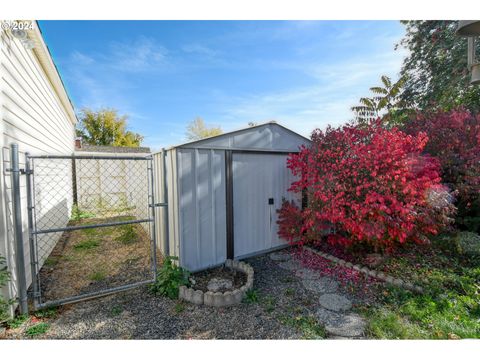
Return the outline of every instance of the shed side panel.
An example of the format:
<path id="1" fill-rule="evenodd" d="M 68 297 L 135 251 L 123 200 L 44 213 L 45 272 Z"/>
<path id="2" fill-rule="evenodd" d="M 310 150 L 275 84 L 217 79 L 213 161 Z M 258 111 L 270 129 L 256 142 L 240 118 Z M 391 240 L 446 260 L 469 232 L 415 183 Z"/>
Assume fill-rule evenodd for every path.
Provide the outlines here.
<path id="1" fill-rule="evenodd" d="M 179 225 L 181 246 L 181 265 L 192 271 L 199 270 L 222 263 L 226 260 L 225 205 L 224 151 L 201 149 L 178 149 L 178 160 L 179 204 L 180 221 Z"/>

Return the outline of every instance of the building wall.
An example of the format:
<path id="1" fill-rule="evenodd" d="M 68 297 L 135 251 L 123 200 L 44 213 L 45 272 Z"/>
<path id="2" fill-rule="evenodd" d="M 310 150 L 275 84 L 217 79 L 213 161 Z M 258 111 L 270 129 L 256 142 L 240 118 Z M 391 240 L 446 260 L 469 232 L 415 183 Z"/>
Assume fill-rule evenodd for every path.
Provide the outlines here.
<path id="1" fill-rule="evenodd" d="M 75 160 L 78 207 L 82 210 L 91 212 L 100 217 L 125 216 L 134 216 L 138 219 L 144 219 L 149 217 L 148 197 L 149 183 L 147 167 L 149 162 L 141 160 L 123 160 L 80 159 Z M 86 155 L 103 156 L 127 156 L 144 157 L 150 155 L 149 153 L 112 153 L 90 152 L 76 152 L 78 156 Z M 148 224 L 142 224 L 146 231 L 150 231 Z"/>
<path id="2" fill-rule="evenodd" d="M 2 176 L 0 183 L 0 254 L 7 256 L 9 268 L 14 270 L 14 249 L 12 225 L 11 182 L 10 174 L 4 170 L 10 167 L 9 145 L 14 142 L 19 145 L 20 155 L 20 166 L 24 168 L 24 156 L 26 151 L 32 154 L 69 154 L 73 153 L 74 135 L 74 123 L 64 107 L 50 80 L 38 59 L 34 51 L 25 49 L 20 42 L 2 30 L 0 36 L 0 147 L 1 151 L 0 172 Z M 59 224 L 68 221 L 71 198 L 61 193 L 57 193 L 47 200 L 43 201 L 38 215 L 40 219 L 55 208 L 63 207 L 64 211 L 59 211 L 56 220 Z M 28 279 L 30 284 L 29 258 L 30 254 L 28 245 L 25 176 L 21 176 L 23 225 L 25 244 L 25 251 Z M 2 289 L 11 297 L 15 292 L 15 273 L 14 278 L 8 289 Z M 67 188 L 71 186 L 67 178 L 61 187 Z M 44 181 L 49 181 L 47 176 Z M 41 191 L 41 186 L 36 190 Z"/>

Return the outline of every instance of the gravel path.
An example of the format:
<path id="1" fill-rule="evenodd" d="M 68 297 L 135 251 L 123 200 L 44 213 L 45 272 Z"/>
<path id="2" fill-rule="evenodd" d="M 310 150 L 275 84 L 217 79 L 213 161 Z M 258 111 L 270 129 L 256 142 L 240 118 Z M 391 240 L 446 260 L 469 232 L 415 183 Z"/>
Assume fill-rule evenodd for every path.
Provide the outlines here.
<path id="1" fill-rule="evenodd" d="M 65 339 L 280 339 L 322 338 L 322 330 L 314 320 L 318 305 L 317 296 L 305 289 L 300 280 L 291 271 L 283 269 L 267 256 L 247 260 L 255 269 L 255 280 L 254 287 L 258 295 L 258 301 L 254 303 L 245 303 L 227 308 L 215 308 L 190 304 L 154 296 L 145 288 L 141 288 L 99 299 L 62 307 L 54 317 L 45 320 L 50 326 L 46 333 L 34 338 Z M 20 328 L 8 331 L 7 338 L 26 338 L 25 329 L 32 324 L 27 322 Z"/>

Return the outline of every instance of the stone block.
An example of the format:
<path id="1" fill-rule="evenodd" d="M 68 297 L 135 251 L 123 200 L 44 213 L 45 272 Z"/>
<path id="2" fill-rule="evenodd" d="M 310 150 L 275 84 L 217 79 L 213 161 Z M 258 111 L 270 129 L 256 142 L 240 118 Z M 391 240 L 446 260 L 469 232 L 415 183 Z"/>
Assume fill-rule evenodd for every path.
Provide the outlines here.
<path id="1" fill-rule="evenodd" d="M 187 288 L 184 293 L 185 295 L 185 300 L 189 302 L 192 302 L 194 293 L 194 290 L 191 288 Z"/>
<path id="2" fill-rule="evenodd" d="M 224 305 L 227 306 L 234 305 L 235 303 L 235 299 L 233 295 L 233 292 L 229 291 L 228 291 L 223 294 L 224 298 Z"/>
<path id="3" fill-rule="evenodd" d="M 415 291 L 418 293 L 423 293 L 424 291 L 422 287 L 420 286 L 414 286 Z"/>
<path id="4" fill-rule="evenodd" d="M 393 284 L 397 286 L 402 287 L 404 286 L 404 281 L 400 279 L 396 278 L 393 280 Z"/>
<path id="5" fill-rule="evenodd" d="M 202 305 L 204 302 L 204 295 L 203 291 L 199 290 L 195 290 L 192 296 L 192 303 L 196 304 L 197 305 Z"/>
<path id="6" fill-rule="evenodd" d="M 204 305 L 211 306 L 213 306 L 214 302 L 214 293 L 209 291 L 205 293 L 204 292 L 204 297 L 203 302 L 204 300 Z"/>
<path id="7" fill-rule="evenodd" d="M 378 278 L 385 281 L 386 279 L 386 274 L 382 272 L 378 272 L 377 274 L 377 278 Z"/>
<path id="8" fill-rule="evenodd" d="M 220 307 L 224 305 L 224 297 L 222 293 L 218 292 L 217 292 L 213 294 L 213 306 Z"/>
<path id="9" fill-rule="evenodd" d="M 391 284 L 393 284 L 394 278 L 392 276 L 388 275 L 386 275 L 385 280 L 387 282 Z"/>
<path id="10" fill-rule="evenodd" d="M 187 288 L 187 287 L 183 285 L 179 287 L 179 298 L 181 299 L 185 299 L 185 292 Z"/>
<path id="11" fill-rule="evenodd" d="M 244 295 L 244 292 L 238 289 L 237 289 L 233 291 L 232 294 L 233 295 L 235 304 L 237 304 L 241 303 L 242 300 Z"/>

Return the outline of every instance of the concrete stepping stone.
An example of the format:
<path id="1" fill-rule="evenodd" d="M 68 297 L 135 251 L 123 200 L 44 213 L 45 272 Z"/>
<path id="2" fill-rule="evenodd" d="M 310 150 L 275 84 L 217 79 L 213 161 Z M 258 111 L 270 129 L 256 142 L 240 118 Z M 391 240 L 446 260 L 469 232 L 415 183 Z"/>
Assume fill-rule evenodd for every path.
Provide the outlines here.
<path id="1" fill-rule="evenodd" d="M 278 251 L 276 252 L 270 253 L 269 257 L 270 257 L 271 260 L 276 261 L 283 262 L 291 260 L 292 258 L 291 254 L 287 252 Z"/>
<path id="2" fill-rule="evenodd" d="M 321 277 L 323 278 L 315 279 L 304 279 L 302 282 L 305 288 L 316 293 L 321 294 L 331 293 L 335 292 L 338 288 L 338 284 L 336 281 L 326 277 Z"/>
<path id="3" fill-rule="evenodd" d="M 287 261 L 279 262 L 277 265 L 282 268 L 291 271 L 295 271 L 303 267 L 301 265 L 298 261 L 293 260 L 289 260 Z"/>
<path id="4" fill-rule="evenodd" d="M 323 295 L 319 297 L 319 301 L 320 305 L 329 310 L 334 311 L 346 311 L 351 309 L 352 305 L 351 301 L 344 296 L 337 294 L 329 293 Z"/>
<path id="5" fill-rule="evenodd" d="M 295 271 L 295 275 L 300 278 L 302 279 L 309 280 L 318 280 L 323 277 L 322 276 L 319 272 L 311 269 L 306 268 L 302 268 Z"/>
<path id="6" fill-rule="evenodd" d="M 316 313 L 317 320 L 325 326 L 327 333 L 335 337 L 350 338 L 355 338 L 362 337 L 364 334 L 366 325 L 365 320 L 355 313 L 338 313 L 323 308 L 319 308 Z"/>

